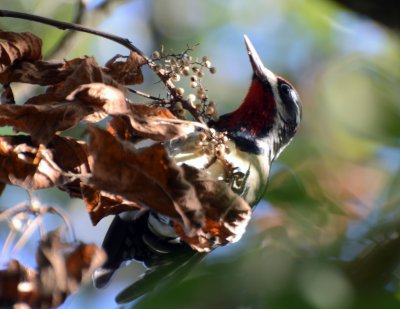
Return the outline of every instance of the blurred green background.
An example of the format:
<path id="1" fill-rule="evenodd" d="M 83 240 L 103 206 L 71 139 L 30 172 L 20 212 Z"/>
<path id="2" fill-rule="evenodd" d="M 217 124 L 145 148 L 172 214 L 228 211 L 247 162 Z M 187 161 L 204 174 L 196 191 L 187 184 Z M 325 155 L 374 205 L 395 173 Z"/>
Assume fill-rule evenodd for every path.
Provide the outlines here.
<path id="1" fill-rule="evenodd" d="M 292 82 L 299 92 L 303 103 L 303 123 L 297 136 L 275 164 L 265 198 L 256 209 L 247 234 L 239 243 L 215 251 L 196 268 L 185 282 L 161 289 L 125 307 L 152 308 L 314 308 L 319 309 L 354 308 L 396 308 L 400 306 L 399 272 L 400 250 L 399 222 L 400 180 L 400 34 L 364 16 L 357 15 L 329 0 L 233 0 L 229 1 L 207 0 L 138 0 L 134 1 L 82 1 L 86 6 L 81 23 L 128 38 L 148 55 L 162 46 L 166 52 L 181 52 L 189 45 L 201 43 L 192 53 L 193 57 L 208 55 L 218 72 L 204 80 L 210 98 L 217 101 L 219 113 L 230 111 L 240 104 L 249 84 L 251 72 L 243 42 L 243 33 L 249 36 L 267 67 Z M 52 52 L 65 33 L 50 27 L 23 21 L 0 18 L 0 29 L 16 31 L 32 31 L 44 40 L 44 53 L 53 53 L 52 58 L 59 59 L 93 54 L 102 65 L 116 54 L 128 54 L 124 48 L 106 40 L 85 34 L 79 34 L 56 54 Z M 114 296 L 125 286 L 132 282 L 143 270 L 142 265 L 130 265 L 118 274 L 112 284 L 104 290 L 96 290 L 89 285 L 67 300 L 61 308 L 115 308 Z M 110 220 L 105 220 L 95 227 L 91 226 L 82 201 L 69 199 L 65 194 L 54 190 L 45 190 L 37 194 L 43 202 L 62 207 L 70 213 L 79 239 L 100 244 Z M 27 12 L 65 21 L 74 21 L 79 1 L 65 1 L 1 0 L 0 8 Z M 27 199 L 26 192 L 9 186 L 0 199 L 0 207 L 4 209 Z M 154 75 L 146 70 L 144 84 L 137 88 L 156 96 L 165 93 Z M 17 257 L 26 263 L 34 263 L 32 257 L 36 244 L 33 240 Z M 21 102 L 36 89 L 21 87 L 16 95 Z M 7 225 L 2 225 L 0 235 L 2 243 L 7 235 Z M 135 102 L 143 99 L 131 96 Z M 50 227 L 58 222 L 48 221 Z"/>

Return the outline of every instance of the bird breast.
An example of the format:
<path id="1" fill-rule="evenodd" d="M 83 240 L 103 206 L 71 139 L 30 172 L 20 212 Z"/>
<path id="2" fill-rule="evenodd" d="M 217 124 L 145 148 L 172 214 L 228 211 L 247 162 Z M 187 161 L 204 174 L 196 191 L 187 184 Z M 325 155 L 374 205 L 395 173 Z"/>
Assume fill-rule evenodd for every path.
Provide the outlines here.
<path id="1" fill-rule="evenodd" d="M 228 150 L 221 158 L 214 161 L 212 156 L 199 145 L 199 138 L 198 134 L 192 134 L 184 140 L 178 140 L 171 142 L 167 146 L 171 155 L 176 161 L 178 165 L 186 164 L 201 170 L 204 170 L 216 180 L 223 181 L 230 185 L 231 189 L 247 201 L 250 206 L 254 206 L 260 199 L 267 185 L 270 168 L 270 159 L 264 154 L 258 155 L 244 152 L 237 148 L 235 144 L 232 140 L 227 141 L 225 146 Z"/>

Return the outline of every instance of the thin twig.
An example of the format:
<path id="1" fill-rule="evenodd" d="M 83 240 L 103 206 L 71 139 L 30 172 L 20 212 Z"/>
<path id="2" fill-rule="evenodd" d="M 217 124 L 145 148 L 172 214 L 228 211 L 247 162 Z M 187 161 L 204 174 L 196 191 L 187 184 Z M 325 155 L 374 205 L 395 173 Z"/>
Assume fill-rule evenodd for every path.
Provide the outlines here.
<path id="1" fill-rule="evenodd" d="M 28 20 L 52 26 L 62 30 L 73 30 L 87 33 L 102 37 L 108 39 L 128 48 L 128 49 L 137 53 L 144 57 L 148 62 L 149 60 L 142 51 L 132 44 L 130 40 L 105 32 L 93 29 L 80 25 L 67 22 L 59 21 L 52 19 L 35 15 L 25 13 L 6 10 L 0 10 L 0 17 L 5 17 L 21 19 Z"/>
<path id="2" fill-rule="evenodd" d="M 6 261 L 7 254 L 9 251 L 13 242 L 14 242 L 16 234 L 15 230 L 11 229 L 10 230 L 4 243 L 3 246 L 0 256 L 0 263 L 3 263 L 3 261 Z"/>
<path id="3" fill-rule="evenodd" d="M 50 206 L 46 209 L 48 209 L 48 212 L 58 215 L 63 221 L 65 226 L 68 231 L 71 242 L 77 242 L 77 240 L 73 226 L 71 221 L 67 214 L 62 210 L 51 206 Z"/>
<path id="4" fill-rule="evenodd" d="M 35 217 L 32 221 L 28 223 L 28 225 L 15 245 L 11 253 L 11 255 L 15 255 L 25 244 L 30 238 L 36 230 L 38 226 L 40 226 L 42 222 L 42 216 L 38 215 L 40 216 Z"/>
<path id="5" fill-rule="evenodd" d="M 138 95 L 152 100 L 159 101 L 165 101 L 165 100 L 159 97 L 156 97 L 140 91 L 129 88 L 128 87 L 128 91 Z"/>

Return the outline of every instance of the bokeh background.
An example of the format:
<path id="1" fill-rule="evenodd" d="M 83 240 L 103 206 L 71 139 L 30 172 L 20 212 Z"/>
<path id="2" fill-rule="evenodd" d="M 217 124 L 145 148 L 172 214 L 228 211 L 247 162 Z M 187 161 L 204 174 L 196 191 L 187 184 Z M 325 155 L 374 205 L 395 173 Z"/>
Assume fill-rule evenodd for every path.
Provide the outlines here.
<path id="1" fill-rule="evenodd" d="M 247 90 L 251 76 L 251 69 L 243 42 L 243 33 L 249 36 L 267 67 L 291 81 L 299 91 L 303 104 L 303 123 L 297 136 L 275 164 L 265 198 L 257 207 L 247 233 L 239 243 L 215 250 L 192 273 L 184 283 L 165 287 L 125 307 L 150 308 L 310 308 L 323 309 L 356 308 L 394 308 L 400 306 L 399 270 L 400 252 L 399 227 L 400 211 L 400 44 L 398 24 L 385 26 L 385 11 L 380 17 L 381 23 L 342 7 L 333 0 L 230 0 L 133 0 L 129 1 L 17 0 L 1 0 L 0 8 L 31 13 L 65 21 L 78 21 L 88 26 L 128 38 L 147 55 L 163 47 L 165 52 L 181 52 L 188 46 L 200 43 L 191 54 L 195 57 L 208 56 L 217 70 L 217 74 L 207 77 L 204 82 L 210 98 L 216 101 L 220 113 L 230 111 L 239 105 Z M 128 54 L 125 48 L 104 39 L 85 34 L 76 34 L 57 50 L 65 33 L 54 28 L 25 21 L 1 18 L 0 29 L 16 31 L 31 31 L 44 39 L 44 52 L 49 58 L 60 59 L 91 55 L 103 64 L 116 54 Z M 144 271 L 143 265 L 131 264 L 118 273 L 110 286 L 102 291 L 88 285 L 66 301 L 62 308 L 116 308 L 115 295 Z M 70 200 L 67 195 L 56 190 L 44 190 L 35 193 L 42 203 L 58 206 L 69 213 L 79 240 L 100 244 L 110 220 L 106 219 L 93 228 L 81 200 Z M 0 198 L 0 209 L 5 209 L 27 200 L 28 196 L 25 191 L 9 186 Z M 165 92 L 152 72 L 145 71 L 145 84 L 136 88 L 156 96 Z M 33 267 L 37 237 L 33 238 L 15 257 Z M 16 92 L 17 100 L 22 101 L 38 89 L 20 86 Z M 4 244 L 9 226 L 3 222 L 0 226 L 0 242 Z M 383 2 L 376 7 L 385 6 L 388 18 L 397 12 Z M 61 222 L 51 218 L 45 221 L 50 230 Z M 81 128 L 75 128 L 70 134 L 81 134 Z M 132 100 L 142 102 L 142 98 L 132 96 Z"/>

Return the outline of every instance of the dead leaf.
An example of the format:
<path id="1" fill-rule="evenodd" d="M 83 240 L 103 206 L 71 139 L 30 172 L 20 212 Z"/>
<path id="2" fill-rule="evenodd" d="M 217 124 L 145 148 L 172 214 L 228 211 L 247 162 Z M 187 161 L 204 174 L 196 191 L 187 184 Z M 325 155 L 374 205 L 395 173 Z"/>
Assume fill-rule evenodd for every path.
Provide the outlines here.
<path id="1" fill-rule="evenodd" d="M 95 225 L 103 218 L 109 215 L 121 213 L 121 212 L 135 209 L 139 209 L 144 206 L 138 204 L 134 202 L 128 201 L 121 197 L 97 190 L 92 186 L 86 184 L 80 183 L 81 189 L 81 197 L 84 201 L 86 205 L 86 209 L 91 219 L 93 225 Z"/>
<path id="2" fill-rule="evenodd" d="M 0 39 L 5 41 L 0 42 L 0 75 L 12 66 L 16 60 L 28 60 L 26 61 L 38 60 L 41 58 L 41 54 L 42 40 L 33 34 L 28 32 L 19 33 L 3 31 L 0 31 Z"/>
<path id="3" fill-rule="evenodd" d="M 51 152 L 47 149 L 38 149 L 29 145 L 28 143 L 21 142 L 22 137 L 27 142 L 29 142 L 29 137 L 23 136 L 19 137 L 0 137 L 0 181 L 4 183 L 16 185 L 26 189 L 39 189 L 48 188 L 62 182 L 62 172 L 52 160 L 53 156 Z"/>
<path id="4" fill-rule="evenodd" d="M 0 74 L 0 83 L 6 84 L 8 83 L 17 82 L 41 85 L 43 86 L 52 85 L 60 82 L 64 80 L 74 69 L 73 65 L 68 65 L 69 62 L 64 61 L 62 62 L 50 62 L 42 61 L 38 60 L 33 62 L 28 61 L 24 61 L 18 62 L 13 65 L 12 70 L 8 70 Z"/>
<path id="5" fill-rule="evenodd" d="M 36 272 L 32 269 L 27 268 L 22 265 L 16 260 L 11 260 L 8 264 L 6 269 L 0 270 L 0 306 L 3 308 L 9 308 L 13 304 L 19 302 L 28 302 L 32 299 L 36 297 L 34 294 L 34 290 L 30 288 L 35 280 L 36 276 Z"/>
<path id="6" fill-rule="evenodd" d="M 179 221 L 184 225 L 186 232 L 191 233 L 204 223 L 201 207 L 190 184 L 185 181 L 181 171 L 170 157 L 163 146 L 158 144 L 139 150 L 134 149 L 132 144 L 128 142 L 118 142 L 109 132 L 90 126 L 90 135 L 89 148 L 93 158 L 93 176 L 88 182 L 100 190 L 120 196 L 129 201 L 135 202 L 140 205 Z"/>
<path id="7" fill-rule="evenodd" d="M 129 201 L 138 203 L 144 207 L 150 208 L 160 213 L 176 219 L 180 219 L 180 215 L 176 210 L 173 202 L 169 196 L 163 191 L 161 184 L 167 181 L 167 175 L 169 158 L 160 151 L 156 154 L 151 153 L 153 148 L 144 152 L 140 152 L 132 148 L 132 144 L 124 144 L 116 140 L 111 134 L 104 130 L 91 126 L 89 129 L 90 136 L 89 141 L 89 151 L 93 158 L 93 168 L 92 172 L 93 176 L 89 179 L 89 183 L 98 189 L 106 192 L 120 196 Z M 154 161 L 149 158 L 151 156 Z M 152 173 L 150 177 L 148 173 Z"/>
<path id="8" fill-rule="evenodd" d="M 103 68 L 99 66 L 93 57 L 86 57 L 84 58 L 77 58 L 70 61 L 66 61 L 65 66 L 60 70 L 68 71 L 69 74 L 64 77 L 61 81 L 49 87 L 46 91 L 47 92 L 31 98 L 24 104 L 33 104 L 38 105 L 47 104 L 50 102 L 59 101 L 63 100 L 80 86 L 85 84 L 100 83 L 112 86 L 125 92 L 125 88 L 112 79 L 108 74 L 104 72 Z"/>
<path id="9" fill-rule="evenodd" d="M 74 244 L 63 242 L 60 238 L 60 232 L 57 230 L 47 234 L 40 242 L 36 256 L 38 267 L 37 271 L 25 267 L 17 261 L 11 261 L 6 270 L 0 271 L 0 305 L 9 307 L 17 303 L 24 303 L 34 308 L 51 308 L 60 306 L 70 294 L 74 293 L 81 285 L 89 281 L 94 270 L 99 267 L 105 262 L 106 258 L 104 251 L 93 244 L 86 244 L 84 243 Z"/>
<path id="10" fill-rule="evenodd" d="M 85 105 L 93 106 L 93 112 L 85 117 L 84 120 L 90 122 L 97 122 L 103 119 L 108 115 L 114 115 L 127 114 L 129 110 L 124 93 L 117 88 L 100 83 L 92 83 L 79 86 L 78 88 L 67 97 L 68 100 L 81 102 L 85 102 Z"/>
<path id="11" fill-rule="evenodd" d="M 131 85 L 142 84 L 144 79 L 141 70 L 141 66 L 146 63 L 146 59 L 142 56 L 135 52 L 131 52 L 128 57 L 120 55 L 117 55 L 108 61 L 105 66 L 109 69 L 107 72 L 113 79 L 120 83 L 124 85 Z M 121 58 L 125 58 L 127 61 L 116 61 Z"/>
<path id="12" fill-rule="evenodd" d="M 109 131 L 115 133 L 119 138 L 128 137 L 132 141 L 136 141 L 142 139 L 151 139 L 157 141 L 166 141 L 187 135 L 195 131 L 195 126 L 190 122 L 183 122 L 178 120 L 167 108 L 161 107 L 152 107 L 140 104 L 130 104 L 129 106 L 130 112 L 124 115 L 114 115 L 114 119 L 109 122 Z"/>
<path id="13" fill-rule="evenodd" d="M 124 97 L 119 89 L 99 83 L 94 83 L 87 85 L 82 85 L 68 97 L 69 101 L 53 102 L 48 102 L 42 105 L 32 105 L 28 104 L 22 105 L 0 105 L 0 126 L 13 126 L 16 130 L 28 133 L 36 143 L 47 144 L 56 132 L 65 130 L 75 126 L 82 120 L 100 121 L 107 116 L 107 112 L 123 113 L 127 110 Z"/>
<path id="14" fill-rule="evenodd" d="M 87 153 L 87 147 L 84 143 L 76 141 L 70 138 L 61 137 L 57 136 L 48 144 L 48 148 L 34 146 L 30 137 L 21 135 L 17 136 L 6 136 L 0 137 L 0 182 L 3 183 L 17 185 L 27 189 L 42 189 L 57 186 L 69 192 L 71 195 L 76 196 L 80 191 L 79 183 L 71 182 L 68 177 L 62 175 L 67 172 L 81 174 L 85 174 L 90 172 L 89 159 Z M 78 186 L 78 192 L 74 191 L 75 195 L 70 192 L 76 186 Z"/>
<path id="15" fill-rule="evenodd" d="M 191 236 L 186 233 L 179 224 L 175 224 L 175 228 L 179 236 L 194 249 L 200 252 L 208 252 L 218 246 L 222 246 L 239 240 L 245 231 L 251 216 L 251 208 L 241 197 L 234 193 L 226 183 L 215 180 L 205 172 L 184 164 L 182 168 L 185 172 L 185 179 L 194 186 L 198 198 L 204 211 L 205 223 L 195 236 Z"/>

